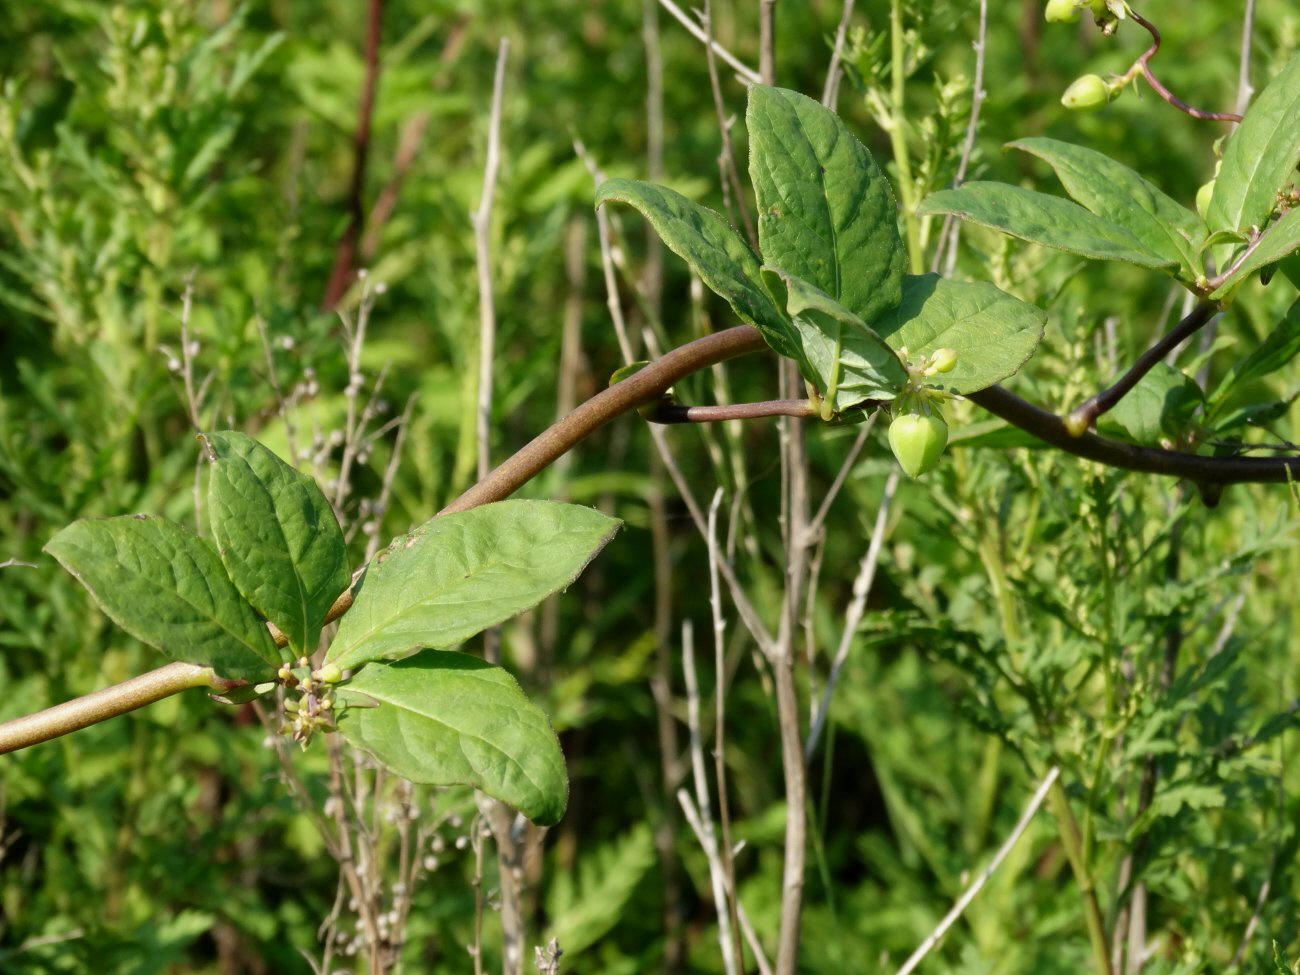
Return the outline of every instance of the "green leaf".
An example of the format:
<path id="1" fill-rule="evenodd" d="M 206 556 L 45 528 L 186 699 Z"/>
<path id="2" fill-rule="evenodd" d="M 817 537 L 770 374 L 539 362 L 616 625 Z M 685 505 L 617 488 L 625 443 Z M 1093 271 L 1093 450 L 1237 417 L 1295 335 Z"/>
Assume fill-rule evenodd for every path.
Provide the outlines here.
<path id="1" fill-rule="evenodd" d="M 906 348 L 909 360 L 916 363 L 939 348 L 950 348 L 957 352 L 957 363 L 950 372 L 930 377 L 929 382 L 960 395 L 986 388 L 1019 371 L 1041 341 L 1046 317 L 1042 310 L 1016 298 L 987 283 L 950 280 L 931 274 L 905 277 L 902 304 L 876 324 L 876 331 L 892 349 Z"/>
<path id="2" fill-rule="evenodd" d="M 918 210 L 924 214 L 951 214 L 1028 241 L 1094 259 L 1121 261 L 1149 268 L 1165 270 L 1176 266 L 1178 261 L 1152 252 L 1130 232 L 1110 220 L 1100 217 L 1071 201 L 1003 183 L 974 181 L 955 189 L 936 192 L 922 202 Z"/>
<path id="3" fill-rule="evenodd" d="M 218 432 L 207 436 L 215 458 L 209 484 L 210 521 L 220 554 L 234 584 L 254 608 L 283 632 L 298 656 L 312 652 L 329 606 L 350 582 L 344 538 L 330 506 L 314 479 L 290 467 L 271 451 L 248 436 L 235 432 Z"/>
<path id="4" fill-rule="evenodd" d="M 1295 122 L 1300 116 L 1300 55 L 1295 55 L 1252 103 L 1241 122 L 1225 142 L 1212 198 L 1207 211 L 1207 221 L 1212 229 L 1248 231 L 1253 227 L 1262 227 L 1276 205 L 1276 195 L 1292 177 L 1300 156 L 1300 126 Z"/>
<path id="5" fill-rule="evenodd" d="M 750 138 L 750 173 L 758 205 L 760 247 L 764 260 L 815 286 L 869 324 L 899 302 L 906 254 L 897 229 L 898 212 L 889 184 L 862 143 L 835 114 L 804 95 L 783 89 L 755 85 L 750 90 L 746 120 Z"/>
<path id="6" fill-rule="evenodd" d="M 220 676 L 243 679 L 262 677 L 281 660 L 266 627 L 231 583 L 213 545 L 176 524 L 153 516 L 135 515 L 73 522 L 54 537 L 45 547 L 90 593 L 98 605 L 122 629 L 174 659 L 212 667 Z"/>
<path id="7" fill-rule="evenodd" d="M 1186 281 L 1196 280 L 1196 251 L 1206 236 L 1205 224 L 1195 212 L 1179 204 L 1134 170 L 1095 150 L 1045 137 L 1031 137 L 1007 144 L 1039 157 L 1051 166 L 1068 194 L 1090 211 L 1129 232 L 1151 253 L 1181 263 Z"/>
<path id="8" fill-rule="evenodd" d="M 1117 426 L 1134 441 L 1143 444 L 1158 444 L 1163 437 L 1175 437 L 1182 433 L 1195 411 L 1204 401 L 1204 396 L 1196 382 L 1165 362 L 1160 362 L 1137 383 L 1137 385 L 1104 416 L 1103 420 Z"/>
<path id="9" fill-rule="evenodd" d="M 837 411 L 870 398 L 892 399 L 907 381 L 907 373 L 896 353 L 865 325 L 859 317 L 814 286 L 781 269 L 764 266 L 764 277 L 774 295 L 784 293 L 784 302 L 800 335 L 803 356 L 812 374 L 809 378 Z"/>
<path id="10" fill-rule="evenodd" d="M 1300 207 L 1293 207 L 1265 230 L 1254 246 L 1247 250 L 1241 263 L 1234 268 L 1230 276 L 1211 294 L 1211 298 L 1218 298 L 1232 291 L 1258 270 L 1291 254 L 1300 248 Z"/>
<path id="11" fill-rule="evenodd" d="M 418 647 L 450 647 L 525 610 L 571 583 L 614 534 L 621 523 L 593 509 L 551 502 L 514 500 L 495 503 L 434 519 L 389 546 L 371 562 L 350 610 L 344 617 L 325 660 L 346 669 L 374 660 L 397 658 Z"/>
<path id="12" fill-rule="evenodd" d="M 1258 380 L 1286 366 L 1300 353 L 1300 299 L 1289 307 L 1282 319 L 1262 342 L 1247 357 L 1236 364 L 1225 381 L 1214 394 L 1213 400 L 1219 404 L 1231 392 L 1245 385 Z"/>
<path id="13" fill-rule="evenodd" d="M 339 716 L 339 730 L 350 743 L 374 756 L 385 768 L 410 781 L 438 785 L 467 784 L 518 809 L 538 825 L 548 826 L 560 821 L 567 803 L 568 784 L 565 762 L 557 738 L 545 714 L 525 696 L 510 673 L 467 654 L 449 651 L 425 654 L 393 664 L 371 663 L 338 689 L 345 704 L 377 703 L 376 707 L 348 706 Z"/>
<path id="14" fill-rule="evenodd" d="M 1266 428 L 1288 413 L 1296 398 L 1292 396 L 1285 399 L 1251 404 L 1236 409 L 1213 423 L 1212 434 L 1219 435 L 1245 427 Z"/>
<path id="15" fill-rule="evenodd" d="M 757 326 L 772 349 L 782 356 L 797 357 L 796 345 L 792 329 L 761 284 L 759 260 L 742 238 L 738 236 L 723 216 L 690 200 L 676 191 L 655 184 L 624 179 L 610 179 L 597 188 L 596 207 L 612 200 L 632 205 L 647 218 L 665 245 L 685 260 L 706 286 L 725 299 L 740 318 Z"/>

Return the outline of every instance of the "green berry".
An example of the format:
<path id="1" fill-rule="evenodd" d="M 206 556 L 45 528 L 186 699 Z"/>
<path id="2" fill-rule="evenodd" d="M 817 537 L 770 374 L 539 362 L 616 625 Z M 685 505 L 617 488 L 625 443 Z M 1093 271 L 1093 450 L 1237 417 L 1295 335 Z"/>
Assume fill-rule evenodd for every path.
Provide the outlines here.
<path id="1" fill-rule="evenodd" d="M 1085 110 L 1098 107 L 1106 103 L 1110 96 L 1110 88 L 1102 78 L 1095 74 L 1087 74 L 1076 79 L 1063 94 L 1061 100 L 1062 105 L 1071 110 Z"/>
<path id="2" fill-rule="evenodd" d="M 1071 23 L 1077 20 L 1078 14 L 1078 5 L 1075 0 L 1048 0 L 1045 11 L 1045 18 L 1048 23 Z"/>
<path id="3" fill-rule="evenodd" d="M 888 438 L 892 451 L 905 473 L 914 478 L 921 476 L 935 467 L 946 445 L 948 437 L 948 427 L 942 418 L 935 414 L 906 413 L 895 418 L 889 427 Z"/>

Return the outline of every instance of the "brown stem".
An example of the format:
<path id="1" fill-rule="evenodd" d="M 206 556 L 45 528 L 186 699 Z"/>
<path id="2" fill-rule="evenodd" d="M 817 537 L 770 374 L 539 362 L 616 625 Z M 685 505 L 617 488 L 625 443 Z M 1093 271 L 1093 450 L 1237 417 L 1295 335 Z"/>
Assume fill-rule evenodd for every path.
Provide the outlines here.
<path id="1" fill-rule="evenodd" d="M 737 326 L 693 341 L 670 351 L 632 375 L 591 398 L 539 435 L 443 509 L 439 514 L 449 514 L 506 498 L 548 465 L 598 429 L 625 412 L 658 399 L 677 381 L 685 376 L 727 359 L 764 348 L 766 344 L 753 326 Z"/>
<path id="2" fill-rule="evenodd" d="M 1219 309 L 1215 303 L 1206 301 L 1199 304 L 1169 332 L 1147 350 L 1142 355 L 1113 385 L 1091 397 L 1067 416 L 1065 424 L 1072 433 L 1081 434 L 1091 426 L 1097 418 L 1111 409 L 1136 386 L 1139 381 L 1174 349 L 1208 322 Z"/>
<path id="3" fill-rule="evenodd" d="M 1161 42 L 1161 37 L 1156 27 L 1130 8 L 1130 16 L 1151 35 L 1153 42 L 1150 48 L 1139 57 L 1137 63 L 1146 79 L 1158 96 L 1184 113 L 1196 119 L 1235 122 L 1240 122 L 1243 118 L 1239 114 L 1227 112 L 1223 113 L 1205 111 L 1194 108 L 1176 97 L 1159 81 L 1149 67 L 1149 60 L 1158 52 Z"/>
<path id="4" fill-rule="evenodd" d="M 686 406 L 666 402 L 647 409 L 642 416 L 650 422 L 664 424 L 700 423 L 784 416 L 802 418 L 810 418 L 818 415 L 817 411 L 806 399 L 782 399 L 751 403 L 708 406 Z"/>
<path id="5" fill-rule="evenodd" d="M 363 199 L 364 182 L 370 142 L 372 116 L 379 71 L 378 53 L 381 29 L 383 0 L 369 0 L 366 43 L 364 52 L 365 72 L 356 128 L 353 136 L 354 154 L 347 200 L 348 222 L 337 245 L 335 259 L 322 301 L 322 307 L 329 309 L 334 307 L 347 291 L 353 277 L 356 249 L 365 217 Z"/>
<path id="6" fill-rule="evenodd" d="M 189 663 L 175 662 L 108 688 L 54 706 L 45 710 L 0 724 L 0 755 L 70 733 L 119 715 L 124 714 L 191 688 L 202 687 L 224 692 L 246 684 L 242 681 L 219 678 L 211 668 Z"/>

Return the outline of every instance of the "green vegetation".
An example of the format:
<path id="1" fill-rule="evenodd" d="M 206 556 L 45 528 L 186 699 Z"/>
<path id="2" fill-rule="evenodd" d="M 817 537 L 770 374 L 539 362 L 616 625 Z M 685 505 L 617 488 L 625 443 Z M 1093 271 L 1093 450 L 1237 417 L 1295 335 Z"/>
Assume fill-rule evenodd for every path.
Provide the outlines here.
<path id="1" fill-rule="evenodd" d="M 1300 778 L 1293 757 L 1300 714 L 1300 382 L 1300 15 L 1281 4 L 1122 3 L 721 2 L 683 13 L 657 0 L 96 3 L 0 0 L 11 43 L 0 52 L 0 667 L 0 972 L 742 972 L 1180 973 L 1300 971 Z"/>

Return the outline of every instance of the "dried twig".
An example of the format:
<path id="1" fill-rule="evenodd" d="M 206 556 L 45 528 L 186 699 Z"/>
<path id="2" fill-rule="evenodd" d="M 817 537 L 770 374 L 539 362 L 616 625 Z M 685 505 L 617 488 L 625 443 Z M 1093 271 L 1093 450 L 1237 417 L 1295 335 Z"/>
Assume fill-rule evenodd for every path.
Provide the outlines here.
<path id="1" fill-rule="evenodd" d="M 804 749 L 805 758 L 810 758 L 816 748 L 826 720 L 832 696 L 858 627 L 865 612 L 866 604 L 887 530 L 889 510 L 899 481 L 899 473 L 896 467 L 887 479 L 871 537 L 853 585 L 853 597 L 846 611 L 843 631 L 822 696 L 812 715 L 810 729 Z"/>
<path id="2" fill-rule="evenodd" d="M 951 927 L 982 888 L 996 869 L 1011 851 L 1020 837 L 1029 826 L 1059 774 L 1059 768 L 1054 766 L 1048 772 L 1031 798 L 1019 820 L 987 866 L 983 869 L 933 931 L 899 969 L 896 975 L 909 975 L 925 956 Z"/>
<path id="3" fill-rule="evenodd" d="M 711 40 L 706 32 L 697 24 L 672 0 L 658 0 L 661 6 L 665 9 L 694 36 L 703 43 L 707 44 L 719 57 L 735 70 L 742 80 L 749 84 L 757 84 L 760 80 L 759 73 L 748 67 L 731 54 L 715 40 Z"/>

